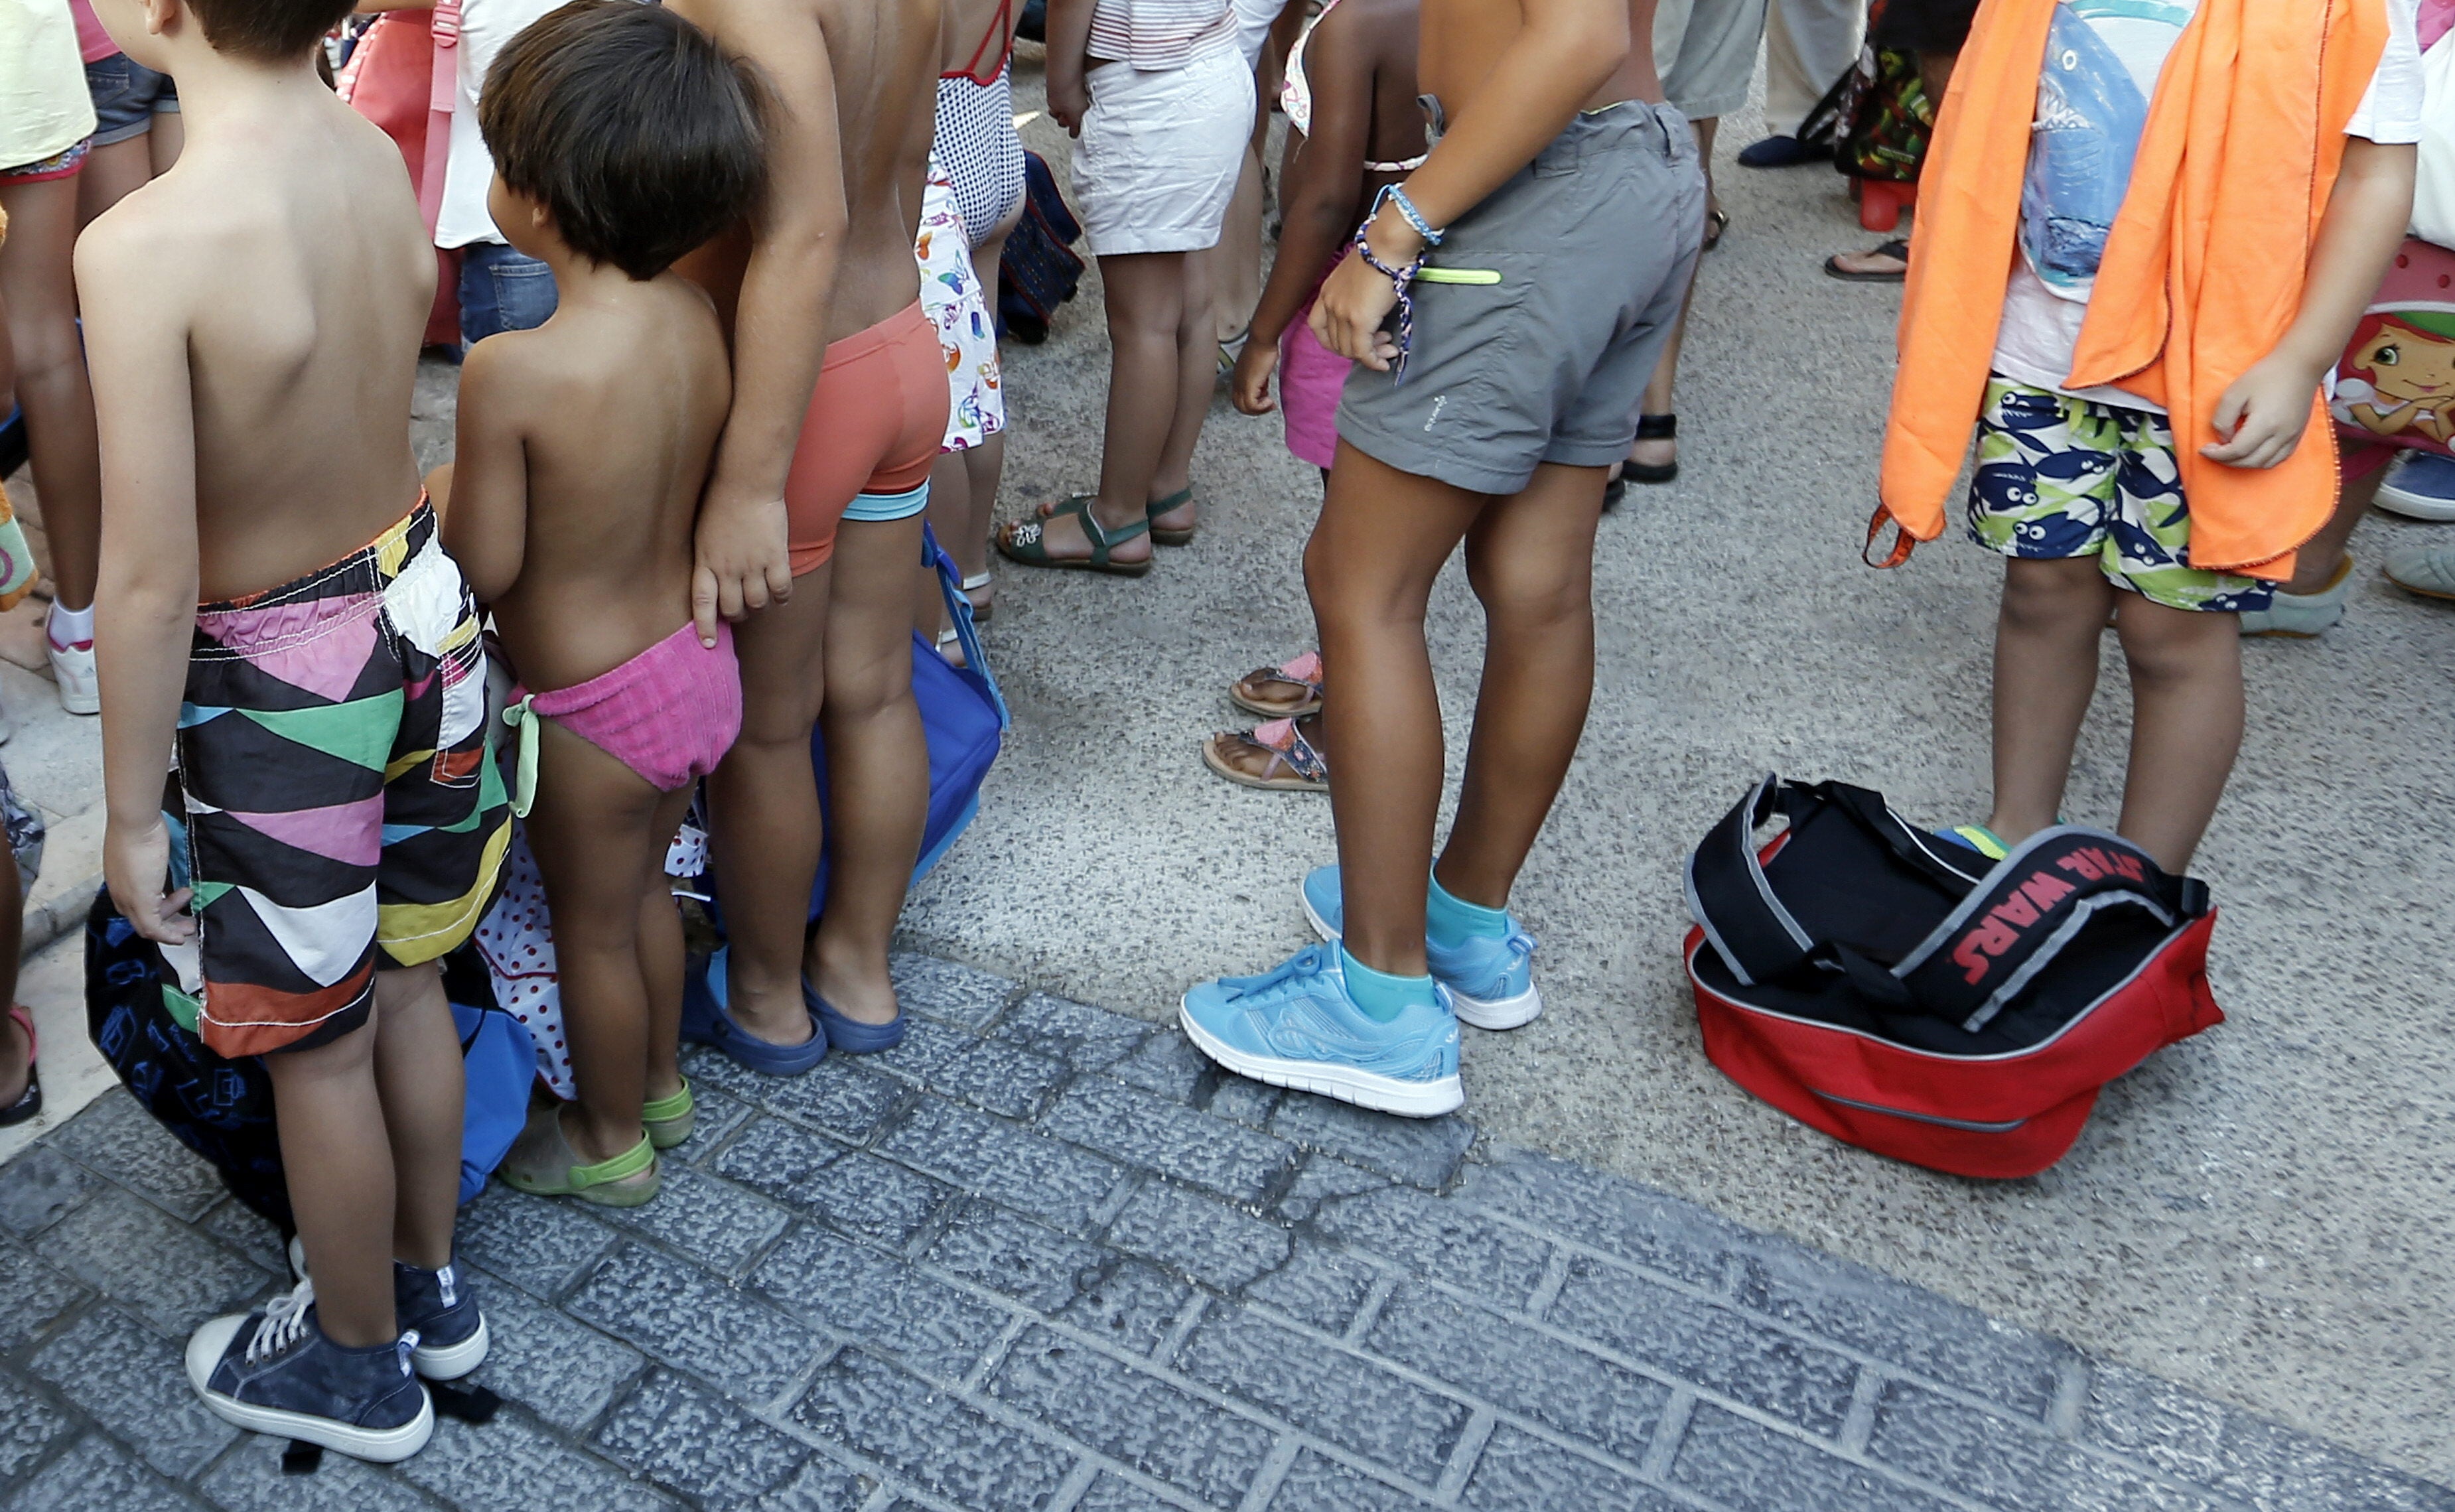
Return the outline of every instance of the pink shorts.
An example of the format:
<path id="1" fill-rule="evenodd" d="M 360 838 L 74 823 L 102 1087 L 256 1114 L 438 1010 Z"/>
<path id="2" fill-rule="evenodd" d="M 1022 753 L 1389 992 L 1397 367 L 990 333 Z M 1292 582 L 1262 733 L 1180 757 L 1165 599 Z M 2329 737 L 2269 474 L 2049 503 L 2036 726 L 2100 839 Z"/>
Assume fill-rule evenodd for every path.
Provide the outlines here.
<path id="1" fill-rule="evenodd" d="M 1333 465 L 1337 445 L 1336 415 L 1343 389 L 1353 363 L 1322 346 L 1309 326 L 1312 304 L 1309 298 L 1282 336 L 1279 373 L 1280 403 L 1288 450 L 1298 458 L 1325 470 Z"/>
<path id="2" fill-rule="evenodd" d="M 513 703 L 527 701 L 529 714 L 549 718 L 616 757 L 659 792 L 670 793 L 714 770 L 740 733 L 742 712 L 741 683 L 730 624 L 720 621 L 715 648 L 701 646 L 694 625 L 688 623 L 624 663 L 584 683 L 532 695 L 523 686 L 513 689 Z"/>

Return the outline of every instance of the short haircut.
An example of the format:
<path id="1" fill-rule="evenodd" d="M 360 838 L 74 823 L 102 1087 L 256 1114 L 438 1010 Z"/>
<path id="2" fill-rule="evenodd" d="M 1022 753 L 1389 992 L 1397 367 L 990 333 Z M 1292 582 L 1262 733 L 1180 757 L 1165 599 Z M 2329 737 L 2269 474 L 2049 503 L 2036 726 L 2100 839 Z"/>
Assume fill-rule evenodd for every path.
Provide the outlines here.
<path id="1" fill-rule="evenodd" d="M 548 207 L 560 236 L 574 251 L 641 280 L 656 277 L 685 253 L 719 235 L 755 209 L 766 178 L 756 77 L 691 22 L 643 0 L 573 0 L 527 27 L 497 54 L 484 83 L 478 124 L 498 173 L 509 188 Z"/>
<path id="2" fill-rule="evenodd" d="M 187 0 L 188 7 L 195 15 L 208 44 L 217 52 L 273 62 L 291 62 L 301 58 L 353 11 L 352 0 Z"/>

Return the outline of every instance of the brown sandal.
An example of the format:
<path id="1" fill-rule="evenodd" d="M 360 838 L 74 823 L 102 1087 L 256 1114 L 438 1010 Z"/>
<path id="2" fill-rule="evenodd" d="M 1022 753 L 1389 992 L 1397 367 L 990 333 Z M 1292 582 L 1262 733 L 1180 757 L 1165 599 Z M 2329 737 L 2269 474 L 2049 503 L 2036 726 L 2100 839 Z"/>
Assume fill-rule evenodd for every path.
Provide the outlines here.
<path id="1" fill-rule="evenodd" d="M 1319 712 L 1323 704 L 1322 661 L 1318 651 L 1308 651 L 1277 666 L 1257 668 L 1229 685 L 1228 697 L 1238 707 L 1266 720 L 1297 718 Z"/>
<path id="2" fill-rule="evenodd" d="M 1327 792 L 1329 784 L 1327 758 L 1309 736 L 1318 729 L 1318 716 L 1268 721 L 1248 732 L 1221 732 L 1203 743 L 1205 763 L 1217 775 L 1235 784 L 1270 791 Z M 1259 776 L 1242 769 L 1231 758 L 1233 755 L 1262 752 L 1267 757 Z"/>

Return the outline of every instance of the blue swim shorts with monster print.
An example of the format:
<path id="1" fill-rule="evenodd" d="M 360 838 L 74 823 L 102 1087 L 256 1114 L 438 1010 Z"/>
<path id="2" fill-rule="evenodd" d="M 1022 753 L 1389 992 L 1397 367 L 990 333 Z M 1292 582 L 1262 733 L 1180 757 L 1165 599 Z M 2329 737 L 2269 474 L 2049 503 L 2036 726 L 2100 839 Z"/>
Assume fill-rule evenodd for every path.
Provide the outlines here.
<path id="1" fill-rule="evenodd" d="M 1979 544 L 2008 556 L 2039 559 L 2096 557 L 2109 581 L 2160 604 L 2182 610 L 2238 613 L 2268 608 L 2275 585 L 2253 577 L 2188 567 L 2189 519 L 2168 422 L 2164 414 L 2085 400 L 1995 377 L 1989 380 L 1979 421 L 1977 460 L 1968 507 L 1971 534 Z"/>

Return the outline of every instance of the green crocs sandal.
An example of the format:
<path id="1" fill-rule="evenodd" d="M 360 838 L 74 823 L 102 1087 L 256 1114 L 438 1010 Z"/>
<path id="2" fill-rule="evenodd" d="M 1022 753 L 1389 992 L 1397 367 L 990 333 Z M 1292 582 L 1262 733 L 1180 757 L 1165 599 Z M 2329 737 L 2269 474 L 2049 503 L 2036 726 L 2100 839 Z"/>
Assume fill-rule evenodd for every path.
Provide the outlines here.
<path id="1" fill-rule="evenodd" d="M 651 1143 L 657 1151 L 662 1151 L 681 1145 L 691 1138 L 695 1127 L 695 1100 L 690 1083 L 684 1079 L 680 1089 L 670 1097 L 650 1100 L 642 1106 L 641 1118 Z"/>
<path id="2" fill-rule="evenodd" d="M 1160 517 L 1193 504 L 1195 492 L 1188 486 L 1163 498 L 1149 501 L 1146 507 L 1149 533 L 1154 543 L 1161 546 L 1179 547 L 1189 545 L 1197 533 L 1198 525 L 1180 529 L 1164 527 L 1159 524 Z"/>
<path id="3" fill-rule="evenodd" d="M 561 1131 L 558 1106 L 535 1108 L 526 1127 L 497 1173 L 513 1188 L 534 1195 L 571 1197 L 608 1207 L 637 1207 L 655 1200 L 662 1182 L 652 1139 L 645 1135 L 634 1148 L 593 1166 L 581 1164 Z"/>
<path id="4" fill-rule="evenodd" d="M 1128 563 L 1110 559 L 1113 548 L 1149 530 L 1146 516 L 1112 532 L 1101 525 L 1090 510 L 1091 496 L 1075 495 L 1051 508 L 1046 515 L 1006 524 L 997 534 L 996 544 L 1001 554 L 1022 565 L 1138 577 L 1146 575 L 1154 564 L 1150 558 Z M 1045 543 L 1045 522 L 1067 514 L 1076 516 L 1092 554 L 1086 558 L 1057 557 L 1048 554 Z"/>

